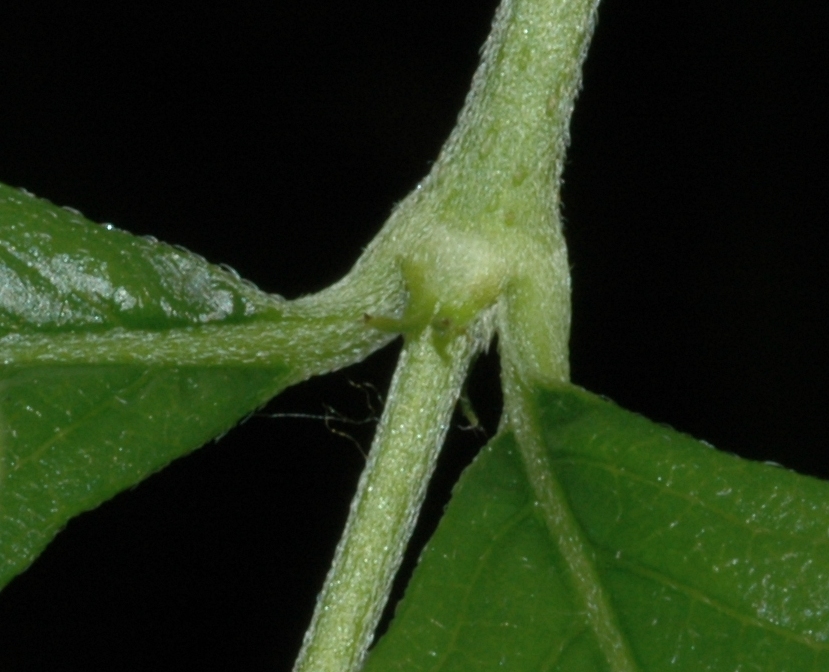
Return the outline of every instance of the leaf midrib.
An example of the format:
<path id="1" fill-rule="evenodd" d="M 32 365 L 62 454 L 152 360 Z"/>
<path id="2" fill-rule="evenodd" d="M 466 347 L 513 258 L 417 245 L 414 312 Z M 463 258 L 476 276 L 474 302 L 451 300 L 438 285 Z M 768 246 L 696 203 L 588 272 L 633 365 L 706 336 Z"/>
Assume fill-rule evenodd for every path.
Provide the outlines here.
<path id="1" fill-rule="evenodd" d="M 505 382 L 505 402 L 527 476 L 552 543 L 557 547 L 569 572 L 569 578 L 588 626 L 593 633 L 600 651 L 612 672 L 641 672 L 641 667 L 636 661 L 629 642 L 619 627 L 619 621 L 609 596 L 601 581 L 587 540 L 569 504 L 567 496 L 552 467 L 546 452 L 533 400 L 522 384 L 507 374 Z"/>
<path id="2" fill-rule="evenodd" d="M 298 380 L 363 358 L 389 341 L 395 336 L 366 328 L 356 319 L 349 334 L 344 336 L 341 324 L 301 316 L 296 318 L 273 320 L 260 319 L 247 324 L 210 324 L 159 330 L 130 330 L 119 328 L 97 333 L 13 333 L 0 337 L 0 366 L 23 368 L 35 366 L 112 365 L 135 365 L 181 367 L 224 366 L 285 367 L 296 373 Z"/>

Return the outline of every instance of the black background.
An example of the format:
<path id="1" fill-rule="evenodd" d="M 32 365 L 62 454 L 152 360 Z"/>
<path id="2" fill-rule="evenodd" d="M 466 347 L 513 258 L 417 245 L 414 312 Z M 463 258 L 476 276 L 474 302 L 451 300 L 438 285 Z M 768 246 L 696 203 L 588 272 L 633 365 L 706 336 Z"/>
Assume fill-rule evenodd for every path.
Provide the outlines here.
<path id="1" fill-rule="evenodd" d="M 829 4 L 815 0 L 702 0 L 688 4 L 645 0 L 605 0 L 585 73 L 585 88 L 576 107 L 563 196 L 574 283 L 573 380 L 625 406 L 739 454 L 829 478 L 825 425 L 827 400 L 827 199 Z M 344 274 L 399 199 L 428 171 L 460 108 L 496 2 L 323 0 L 300 3 L 269 2 L 193 7 L 171 1 L 160 11 L 124 5 L 6 3 L 0 28 L 0 180 L 138 234 L 151 234 L 230 265 L 264 289 L 293 297 L 320 289 Z M 258 417 L 69 526 L 31 569 L 0 594 L 0 670 L 140 670 L 175 662 L 182 669 L 290 669 L 363 462 L 359 448 L 318 420 Z M 366 400 L 365 383 L 385 390 L 394 363 L 394 347 L 362 365 L 286 392 L 266 412 L 321 414 L 326 403 L 356 420 L 380 406 Z M 456 428 L 450 440 L 418 538 L 426 538 L 457 474 L 483 439 Z M 476 373 L 473 394 L 491 431 L 497 421 L 497 359 L 489 356 Z M 370 425 L 339 425 L 365 448 L 370 443 Z"/>

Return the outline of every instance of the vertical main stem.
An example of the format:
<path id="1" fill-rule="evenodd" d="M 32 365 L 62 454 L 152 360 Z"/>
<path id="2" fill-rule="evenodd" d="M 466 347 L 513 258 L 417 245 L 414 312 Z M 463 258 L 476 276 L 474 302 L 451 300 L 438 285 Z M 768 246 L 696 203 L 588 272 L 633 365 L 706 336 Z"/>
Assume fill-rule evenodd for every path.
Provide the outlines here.
<path id="1" fill-rule="evenodd" d="M 502 356 L 523 380 L 551 382 L 568 379 L 567 345 L 570 319 L 569 266 L 558 214 L 558 191 L 568 133 L 568 125 L 599 0 L 502 0 L 470 93 L 456 127 L 427 178 L 398 207 L 340 290 L 352 287 L 380 295 L 403 287 L 408 301 L 399 327 L 410 330 L 382 419 L 341 540 L 297 662 L 294 672 L 355 672 L 360 668 L 412 531 L 475 345 L 490 339 L 471 339 L 463 332 L 492 308 L 490 329 L 497 328 Z M 436 325 L 458 334 L 448 342 L 432 333 Z"/>
<path id="2" fill-rule="evenodd" d="M 406 339 L 392 383 L 385 409 L 354 499 L 345 529 L 294 668 L 295 672 L 351 672 L 359 670 L 388 597 L 393 580 L 412 532 L 474 350 L 472 341 L 463 333 L 445 347 L 436 345 L 431 326 Z"/>

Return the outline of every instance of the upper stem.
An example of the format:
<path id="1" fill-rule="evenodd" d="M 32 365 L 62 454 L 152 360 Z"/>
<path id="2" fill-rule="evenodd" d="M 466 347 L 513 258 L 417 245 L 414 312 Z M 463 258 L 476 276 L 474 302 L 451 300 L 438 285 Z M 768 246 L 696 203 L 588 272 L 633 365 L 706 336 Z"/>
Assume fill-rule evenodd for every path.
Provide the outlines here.
<path id="1" fill-rule="evenodd" d="M 502 354 L 513 359 L 522 378 L 557 382 L 569 378 L 570 274 L 559 214 L 559 189 L 571 113 L 580 82 L 581 67 L 592 32 L 598 0 L 503 0 L 457 125 L 428 176 L 398 207 L 345 281 L 373 289 L 397 276 L 410 295 L 405 320 L 396 325 L 403 330 L 430 325 L 461 329 L 487 307 L 499 303 L 498 329 Z"/>

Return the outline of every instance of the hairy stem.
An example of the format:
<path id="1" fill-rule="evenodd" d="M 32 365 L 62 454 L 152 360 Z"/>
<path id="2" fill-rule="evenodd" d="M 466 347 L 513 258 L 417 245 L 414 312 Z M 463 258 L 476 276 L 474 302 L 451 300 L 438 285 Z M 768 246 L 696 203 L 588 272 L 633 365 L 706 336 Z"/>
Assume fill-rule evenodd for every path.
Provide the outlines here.
<path id="1" fill-rule="evenodd" d="M 350 672 L 360 669 L 412 532 L 474 350 L 474 341 L 463 332 L 447 344 L 437 344 L 432 328 L 428 327 L 406 340 L 392 384 L 387 403 L 342 536 L 294 670 L 298 672 Z"/>
<path id="2" fill-rule="evenodd" d="M 341 286 L 381 295 L 388 280 L 405 287 L 406 306 L 393 314 L 372 313 L 365 316 L 377 328 L 408 334 L 387 406 L 342 538 L 295 668 L 296 672 L 348 672 L 359 670 L 412 530 L 472 353 L 488 342 L 492 325 L 498 330 L 501 354 L 517 381 L 563 381 L 569 377 L 567 350 L 570 318 L 569 266 L 558 214 L 558 192 L 570 117 L 599 0 L 503 0 L 459 121 L 427 178 L 401 203 Z"/>

